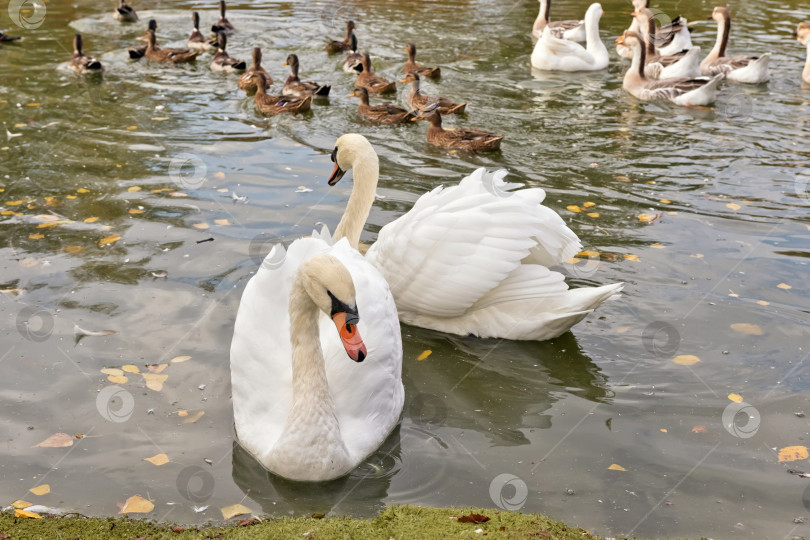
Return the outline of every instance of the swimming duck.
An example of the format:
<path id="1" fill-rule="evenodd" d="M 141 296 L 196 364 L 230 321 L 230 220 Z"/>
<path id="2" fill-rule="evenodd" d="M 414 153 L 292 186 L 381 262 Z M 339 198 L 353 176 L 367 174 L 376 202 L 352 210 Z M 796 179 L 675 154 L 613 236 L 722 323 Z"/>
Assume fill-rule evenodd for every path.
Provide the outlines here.
<path id="1" fill-rule="evenodd" d="M 324 97 L 328 95 L 332 86 L 328 85 L 321 85 L 318 83 L 310 81 L 301 81 L 299 78 L 299 60 L 296 54 L 289 54 L 283 65 L 290 67 L 290 74 L 285 83 L 282 94 L 302 98 L 308 95 L 314 95 Z"/>
<path id="2" fill-rule="evenodd" d="M 361 102 L 358 108 L 358 112 L 364 117 L 375 122 L 383 124 L 395 124 L 408 122 L 416 116 L 414 112 L 403 109 L 389 103 L 371 106 L 369 103 L 369 96 L 367 90 L 362 87 L 356 87 L 348 97 L 355 97 L 359 98 Z"/>
<path id="3" fill-rule="evenodd" d="M 4 32 L 6 31 L 0 30 L 0 42 L 9 42 L 19 40 L 22 38 L 18 36 L 15 37 L 11 36 L 10 36 Z"/>
<path id="4" fill-rule="evenodd" d="M 353 73 L 358 71 L 362 71 L 362 54 L 357 52 L 357 39 L 355 35 L 351 33 L 351 39 L 350 52 L 348 53 L 343 65 L 343 71 L 349 73 Z"/>
<path id="5" fill-rule="evenodd" d="M 440 114 L 444 115 L 449 114 L 463 114 L 466 108 L 466 103 L 457 104 L 444 97 L 438 96 L 427 96 L 420 93 L 420 77 L 415 73 L 410 73 L 399 83 L 410 83 L 411 89 L 407 98 L 408 104 L 414 109 L 420 109 L 430 105 L 435 105 Z"/>
<path id="6" fill-rule="evenodd" d="M 137 14 L 133 8 L 125 2 L 127 0 L 119 0 L 119 2 L 114 15 L 115 18 L 123 22 L 136 22 L 139 20 Z"/>
<path id="7" fill-rule="evenodd" d="M 540 10 L 532 28 L 532 37 L 536 40 L 541 38 L 545 28 L 549 27 L 553 37 L 560 39 L 565 39 L 573 41 L 582 42 L 586 41 L 586 34 L 583 20 L 572 20 L 549 22 L 549 16 L 551 0 L 539 0 L 540 6 Z"/>
<path id="8" fill-rule="evenodd" d="M 81 34 L 75 34 L 73 43 L 74 45 L 74 51 L 69 64 L 70 68 L 77 73 L 83 74 L 90 73 L 101 73 L 104 69 L 100 61 L 93 57 L 88 56 L 83 53 L 83 42 Z"/>
<path id="9" fill-rule="evenodd" d="M 193 29 L 187 41 L 187 47 L 193 50 L 197 50 L 201 52 L 206 52 L 216 47 L 216 44 L 212 44 L 210 40 L 205 37 L 200 30 L 199 27 L 200 20 L 198 12 L 192 12 Z"/>
<path id="10" fill-rule="evenodd" d="M 156 41 L 155 31 L 150 29 L 147 33 L 148 37 L 147 47 L 145 53 L 146 58 L 154 61 L 166 63 L 187 63 L 195 60 L 198 52 L 186 49 L 169 48 L 163 49 L 157 46 Z"/>
<path id="11" fill-rule="evenodd" d="M 653 41 L 655 30 L 655 24 L 653 12 L 645 7 L 632 14 L 639 22 L 641 35 L 644 40 L 646 49 L 646 59 L 645 72 L 646 76 L 654 79 L 677 78 L 694 78 L 700 76 L 700 47 L 694 47 L 673 55 L 662 55 L 656 48 Z"/>
<path id="12" fill-rule="evenodd" d="M 427 120 L 430 124 L 427 133 L 427 139 L 430 144 L 444 148 L 465 150 L 475 152 L 486 152 L 498 150 L 503 137 L 484 130 L 473 128 L 466 128 L 444 129 L 442 125 L 441 116 L 436 107 L 432 107 L 428 110 L 423 110 L 419 116 L 412 121 Z"/>
<path id="13" fill-rule="evenodd" d="M 252 57 L 253 65 L 244 72 L 240 77 L 238 81 L 239 88 L 250 94 L 251 94 L 257 91 L 256 84 L 259 78 L 254 78 L 253 74 L 257 72 L 262 72 L 265 76 L 263 80 L 265 84 L 265 91 L 273 82 L 272 78 L 261 65 L 262 53 L 260 47 L 255 47 L 252 52 Z"/>
<path id="14" fill-rule="evenodd" d="M 371 62 L 370 57 L 367 53 L 362 53 L 362 71 L 358 76 L 356 82 L 356 86 L 361 86 L 367 89 L 369 93 L 376 94 L 383 94 L 396 92 L 396 82 L 390 82 L 386 79 L 374 73 Z"/>
<path id="15" fill-rule="evenodd" d="M 741 55 L 730 57 L 725 55 L 729 38 L 731 23 L 731 18 L 727 8 L 718 6 L 714 8 L 711 18 L 718 23 L 718 30 L 717 39 L 714 47 L 705 59 L 700 64 L 702 75 L 709 75 L 724 74 L 728 79 L 743 83 L 763 83 L 770 79 L 769 65 L 771 53 L 766 53 L 758 57 Z"/>
<path id="16" fill-rule="evenodd" d="M 212 26 L 211 30 L 214 34 L 218 34 L 220 32 L 224 32 L 229 35 L 234 33 L 236 30 L 235 28 L 226 17 L 226 7 L 225 0 L 220 0 L 220 17 L 218 21 Z"/>
<path id="17" fill-rule="evenodd" d="M 353 35 L 353 31 L 356 27 L 353 21 L 349 20 L 346 24 L 346 35 L 342 41 L 331 41 L 326 45 L 325 49 L 329 54 L 351 50 L 351 36 Z"/>
<path id="18" fill-rule="evenodd" d="M 145 54 L 147 45 L 142 45 L 128 49 L 130 59 L 136 60 L 142 58 Z M 137 39 L 141 40 L 148 41 L 149 33 L 148 35 L 149 30 L 155 32 L 157 27 L 155 18 L 148 21 L 148 26 L 147 33 Z"/>
<path id="19" fill-rule="evenodd" d="M 257 109 L 263 114 L 269 116 L 273 116 L 282 113 L 291 113 L 304 112 L 310 110 L 312 98 L 311 94 L 302 99 L 291 96 L 275 96 L 267 94 L 265 89 L 269 87 L 267 75 L 261 71 L 257 71 L 252 75 L 255 80 L 256 90 L 254 97 L 254 102 Z"/>
<path id="20" fill-rule="evenodd" d="M 219 71 L 227 73 L 233 73 L 237 71 L 243 71 L 246 69 L 246 65 L 245 61 L 230 57 L 226 50 L 227 42 L 227 38 L 224 30 L 217 33 L 218 50 L 211 61 L 210 66 L 211 70 L 215 71 Z"/>
<path id="21" fill-rule="evenodd" d="M 683 106 L 707 105 L 714 102 L 717 91 L 717 87 L 723 78 L 721 73 L 710 79 L 705 77 L 655 80 L 648 79 L 644 71 L 644 66 L 646 62 L 646 52 L 639 34 L 625 31 L 623 35 L 618 38 L 617 42 L 633 48 L 633 57 L 632 64 L 625 75 L 623 83 L 623 88 L 638 99 L 645 101 L 650 101 L 660 99 L 667 99 Z"/>
<path id="22" fill-rule="evenodd" d="M 601 40 L 599 34 L 599 21 L 603 13 L 601 5 L 595 2 L 588 9 L 585 16 L 586 44 L 585 48 L 573 41 L 553 37 L 550 27 L 546 26 L 541 37 L 537 42 L 531 56 L 531 63 L 535 68 L 543 70 L 576 71 L 589 71 L 605 69 L 609 62 L 608 52 Z"/>
<path id="23" fill-rule="evenodd" d="M 441 71 L 439 67 L 428 67 L 419 65 L 415 61 L 416 48 L 414 44 L 410 43 L 403 49 L 408 53 L 408 60 L 404 67 L 405 74 L 414 73 L 424 77 L 437 78 L 441 75 Z"/>

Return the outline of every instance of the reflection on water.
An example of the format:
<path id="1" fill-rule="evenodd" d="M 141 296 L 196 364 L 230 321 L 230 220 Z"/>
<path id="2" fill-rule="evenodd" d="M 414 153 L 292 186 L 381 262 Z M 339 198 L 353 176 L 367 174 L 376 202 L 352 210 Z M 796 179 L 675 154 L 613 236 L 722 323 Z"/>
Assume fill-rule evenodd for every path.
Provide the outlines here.
<path id="1" fill-rule="evenodd" d="M 195 8 L 206 28 L 218 16 L 212 5 L 183 3 L 141 11 L 141 23 L 121 27 L 97 2 L 51 0 L 41 27 L 15 33 L 25 40 L 0 47 L 0 291 L 0 310 L 7 322 L 0 334 L 0 365 L 8 375 L 0 390 L 5 444 L 0 461 L 0 502 L 30 497 L 29 488 L 48 482 L 52 491 L 34 502 L 93 515 L 111 515 L 135 493 L 154 499 L 153 519 L 197 523 L 220 518 L 219 508 L 239 502 L 272 515 L 319 513 L 373 515 L 383 505 L 410 502 L 428 505 L 504 505 L 513 493 L 491 494 L 494 479 L 511 474 L 528 487 L 523 511 L 540 511 L 604 535 L 750 537 L 810 535 L 810 528 L 793 520 L 807 515 L 806 480 L 785 471 L 804 462 L 778 462 L 778 448 L 804 444 L 807 433 L 808 291 L 802 286 L 810 251 L 808 182 L 810 157 L 810 89 L 799 82 L 805 51 L 788 34 L 807 14 L 797 0 L 733 5 L 732 53 L 773 52 L 772 81 L 762 86 L 724 85 L 715 107 L 687 109 L 665 103 L 641 104 L 620 89 L 626 62 L 616 58 L 610 41 L 628 25 L 630 2 L 603 1 L 602 35 L 614 59 L 604 73 L 542 74 L 529 69 L 531 24 L 539 7 L 534 0 L 511 3 L 441 0 L 433 2 L 267 2 L 231 5 L 228 17 L 239 29 L 227 45 L 231 56 L 247 59 L 257 45 L 279 91 L 287 53 L 298 53 L 304 77 L 333 85 L 332 95 L 304 115 L 262 118 L 230 77 L 209 71 L 207 56 L 188 66 L 166 67 L 127 58 L 150 17 L 158 19 L 158 42 L 170 47 L 184 44 Z M 381 185 L 362 241 L 373 242 L 380 227 L 407 211 L 420 194 L 440 184 L 455 183 L 478 166 L 509 168 L 511 180 L 545 188 L 547 200 L 599 258 L 560 268 L 575 287 L 625 281 L 624 293 L 555 341 L 538 343 L 473 340 L 403 326 L 406 401 L 401 428 L 351 476 L 327 486 L 309 487 L 273 478 L 233 443 L 228 357 L 232 326 L 242 289 L 273 240 L 308 235 L 318 223 L 336 226 L 351 188 L 351 176 L 333 188 L 326 186 L 334 140 L 347 130 L 366 134 L 381 156 Z M 407 41 L 417 43 L 420 63 L 442 66 L 441 81 L 424 81 L 424 93 L 469 102 L 467 117 L 447 119 L 448 125 L 472 125 L 507 134 L 501 154 L 477 156 L 450 153 L 427 144 L 422 123 L 391 127 L 373 126 L 358 116 L 342 57 L 323 53 L 325 38 L 341 36 L 346 18 L 357 20 L 360 49 L 372 52 L 376 72 L 399 79 Z M 693 20 L 693 42 L 708 51 L 715 39 L 710 4 L 665 1 L 658 8 Z M 77 30 L 108 69 L 102 78 L 79 78 L 64 68 Z M 746 438 L 722 421 L 733 396 L 757 410 L 759 423 Z M 112 384 L 123 388 L 133 409 L 111 419 L 121 403 L 96 403 Z M 31 448 L 58 432 L 87 435 L 65 448 Z M 563 0 L 551 10 L 554 20 L 580 17 L 585 5 Z M 74 339 L 74 325 L 90 331 L 115 330 L 115 334 Z M 161 452 L 172 461 L 158 467 L 144 460 Z M 566 210 L 589 202 L 597 216 Z"/>

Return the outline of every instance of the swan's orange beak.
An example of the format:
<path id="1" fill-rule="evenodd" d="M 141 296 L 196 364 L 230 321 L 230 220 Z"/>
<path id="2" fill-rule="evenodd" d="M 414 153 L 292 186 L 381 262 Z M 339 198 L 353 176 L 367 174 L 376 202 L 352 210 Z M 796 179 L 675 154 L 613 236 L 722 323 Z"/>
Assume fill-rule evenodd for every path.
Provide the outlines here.
<path id="1" fill-rule="evenodd" d="M 356 362 L 362 362 L 367 356 L 367 350 L 365 345 L 362 340 L 357 327 L 359 320 L 357 316 L 346 312 L 337 312 L 331 316 L 337 328 L 344 347 L 349 357 Z"/>

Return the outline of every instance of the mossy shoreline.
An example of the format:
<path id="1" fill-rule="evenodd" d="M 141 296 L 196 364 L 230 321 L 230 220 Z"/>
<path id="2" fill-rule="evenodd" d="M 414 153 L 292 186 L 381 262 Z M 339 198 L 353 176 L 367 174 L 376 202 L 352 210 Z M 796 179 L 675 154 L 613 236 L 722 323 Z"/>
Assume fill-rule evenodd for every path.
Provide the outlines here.
<path id="1" fill-rule="evenodd" d="M 241 527 L 237 518 L 223 525 L 193 527 L 171 524 L 161 524 L 129 518 L 85 518 L 74 514 L 66 517 L 21 518 L 7 512 L 0 514 L 0 538 L 15 540 L 19 539 L 68 540 L 146 539 L 150 540 L 219 539 L 355 539 L 383 539 L 480 538 L 484 536 L 498 538 L 545 538 L 565 540 L 599 538 L 582 529 L 535 514 L 526 514 L 479 508 L 427 508 L 407 505 L 387 508 L 375 518 L 365 519 L 338 517 L 319 519 L 297 517 L 269 518 L 260 520 L 243 520 Z M 484 523 L 460 522 L 457 516 L 468 516 L 478 514 L 491 518 Z"/>

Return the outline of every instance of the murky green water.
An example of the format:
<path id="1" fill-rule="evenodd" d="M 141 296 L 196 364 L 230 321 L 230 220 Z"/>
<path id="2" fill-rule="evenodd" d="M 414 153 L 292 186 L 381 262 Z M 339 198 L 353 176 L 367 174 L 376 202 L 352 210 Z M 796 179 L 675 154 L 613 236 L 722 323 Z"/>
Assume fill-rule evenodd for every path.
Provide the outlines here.
<path id="1" fill-rule="evenodd" d="M 763 86 L 724 86 L 715 108 L 690 110 L 664 104 L 641 104 L 622 91 L 620 76 L 627 63 L 617 60 L 611 41 L 627 24 L 630 2 L 605 1 L 602 33 L 614 59 L 606 72 L 568 75 L 531 73 L 529 34 L 537 2 L 302 2 L 233 4 L 228 16 L 240 30 L 228 43 L 232 55 L 246 58 L 256 44 L 264 49 L 265 66 L 279 83 L 287 76 L 282 61 L 294 50 L 301 58 L 302 76 L 333 84 L 332 98 L 302 116 L 261 119 L 230 77 L 209 72 L 207 60 L 177 68 L 130 62 L 126 51 L 146 25 L 121 26 L 109 15 L 113 3 L 50 1 L 41 27 L 22 31 L 0 12 L 0 23 L 26 39 L 0 49 L 0 201 L 2 335 L 0 503 L 21 499 L 91 515 L 109 515 L 135 493 L 154 500 L 153 519 L 198 522 L 221 518 L 219 508 L 239 502 L 272 515 L 315 512 L 371 516 L 385 504 L 480 505 L 539 511 L 603 535 L 782 538 L 810 534 L 810 526 L 793 520 L 810 517 L 810 481 L 787 473 L 788 469 L 810 470 L 807 460 L 778 463 L 778 449 L 808 443 L 808 257 L 810 253 L 810 90 L 799 82 L 805 53 L 788 32 L 809 15 L 796 0 L 733 4 L 732 52 L 773 52 L 773 81 Z M 576 286 L 626 281 L 625 293 L 557 340 L 544 343 L 477 341 L 404 326 L 406 408 L 401 427 L 376 456 L 345 480 L 316 489 L 274 480 L 233 444 L 228 352 L 239 297 L 271 238 L 307 234 L 319 222 L 336 225 L 351 188 L 350 181 L 328 188 L 329 154 L 336 136 L 353 130 L 367 135 L 381 156 L 381 186 L 364 238 L 372 242 L 380 227 L 405 211 L 421 193 L 441 183 L 454 183 L 478 166 L 506 167 L 516 179 L 548 190 L 548 202 L 602 259 L 563 268 Z M 420 62 L 442 65 L 442 81 L 425 84 L 426 91 L 469 102 L 468 117 L 453 120 L 507 134 L 502 153 L 485 156 L 454 155 L 427 145 L 422 123 L 391 128 L 368 125 L 356 112 L 351 77 L 339 70 L 342 59 L 321 52 L 325 35 L 339 37 L 346 18 L 357 20 L 360 46 L 374 53 L 376 70 L 392 79 L 399 75 L 407 41 L 418 43 Z M 209 3 L 152 4 L 160 44 L 181 44 L 190 29 L 190 8 L 200 10 L 204 28 L 216 19 Z M 65 69 L 75 31 L 84 33 L 86 51 L 100 56 L 108 70 L 102 79 L 79 79 Z M 149 388 L 143 375 L 126 371 L 118 396 L 103 390 L 113 384 L 100 369 L 167 363 L 160 391 Z M 711 13 L 710 2 L 667 2 L 660 7 L 698 22 Z M 68 448 L 31 448 L 56 432 L 87 435 Z M 692 39 L 707 52 L 716 36 L 713 23 L 699 22 Z M 587 6 L 559 1 L 553 8 L 554 18 L 574 18 Z M 732 428 L 724 429 L 723 415 L 734 417 L 733 392 L 750 405 Z M 117 333 L 74 341 L 74 326 Z M 590 200 L 598 218 L 565 210 Z M 71 222 L 42 228 L 43 215 L 58 216 Z M 158 467 L 142 459 L 166 453 L 172 462 Z M 47 482 L 52 493 L 37 497 L 26 490 Z M 689 367 L 672 361 L 679 354 L 701 359 Z M 645 225 L 636 216 L 660 213 L 661 219 Z M 101 247 L 100 240 L 115 234 L 121 239 Z M 415 360 L 427 348 L 434 353 L 424 361 Z"/>

